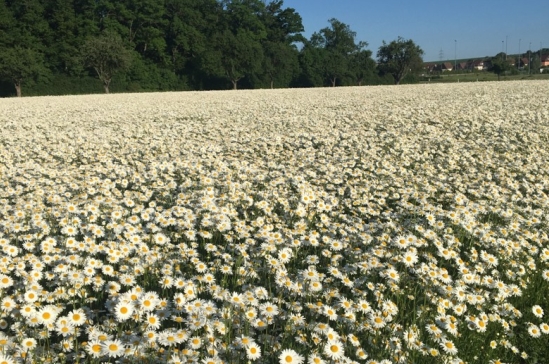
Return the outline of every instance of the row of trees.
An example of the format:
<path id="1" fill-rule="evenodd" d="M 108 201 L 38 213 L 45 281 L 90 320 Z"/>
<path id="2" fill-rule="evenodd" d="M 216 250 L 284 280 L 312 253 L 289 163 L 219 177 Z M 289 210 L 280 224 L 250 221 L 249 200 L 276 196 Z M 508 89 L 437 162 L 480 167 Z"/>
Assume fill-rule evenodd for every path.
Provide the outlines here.
<path id="1" fill-rule="evenodd" d="M 501 75 L 509 73 L 514 74 L 518 74 L 520 70 L 527 70 L 528 72 L 539 73 L 542 69 L 542 54 L 548 54 L 549 50 L 545 49 L 541 49 L 535 52 L 530 51 L 517 55 L 508 55 L 503 52 L 501 52 L 491 58 L 491 65 L 490 70 L 498 75 L 498 81 Z"/>
<path id="2" fill-rule="evenodd" d="M 8 84 L 20 97 L 23 85 L 32 94 L 94 93 L 100 79 L 105 91 L 139 91 L 200 89 L 299 87 L 399 83 L 408 75 L 421 68 L 423 51 L 411 41 L 400 38 L 388 44 L 384 42 L 377 53 L 378 63 L 374 61 L 366 42 L 356 41 L 356 34 L 349 26 L 335 19 L 329 19 L 329 26 L 314 33 L 308 40 L 302 36 L 303 28 L 301 16 L 293 9 L 284 7 L 283 0 L 266 1 L 256 0 L 0 0 L 0 75 L 5 97 Z"/>

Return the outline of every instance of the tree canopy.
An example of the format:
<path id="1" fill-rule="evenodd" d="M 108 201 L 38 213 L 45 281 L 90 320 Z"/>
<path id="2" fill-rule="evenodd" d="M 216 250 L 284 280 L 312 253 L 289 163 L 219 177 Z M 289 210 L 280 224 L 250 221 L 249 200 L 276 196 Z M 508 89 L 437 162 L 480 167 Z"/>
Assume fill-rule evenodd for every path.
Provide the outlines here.
<path id="1" fill-rule="evenodd" d="M 421 68 L 423 61 L 422 57 L 425 52 L 411 40 L 407 40 L 399 36 L 398 39 L 387 43 L 383 41 L 382 45 L 379 49 L 377 54 L 378 60 L 378 66 L 381 73 L 390 74 L 394 79 L 395 84 L 398 85 L 407 74 Z"/>
<path id="2" fill-rule="evenodd" d="M 100 36 L 88 39 L 82 47 L 82 58 L 85 66 L 93 68 L 97 74 L 103 85 L 105 92 L 109 94 L 109 87 L 113 77 L 117 73 L 128 69 L 131 62 L 131 53 L 126 49 L 122 40 L 116 33 L 105 33 Z"/>
<path id="3" fill-rule="evenodd" d="M 285 6 L 283 0 L 30 0 L 21 1 L 0 0 L 0 96 L 21 95 L 23 87 L 26 95 L 65 94 L 136 91 L 245 88 L 308 87 L 374 84 L 383 83 L 365 41 L 356 39 L 356 34 L 349 26 L 336 19 L 328 19 L 328 26 L 313 33 L 310 39 L 303 38 L 304 27 L 301 16 L 295 9 Z"/>
<path id="4" fill-rule="evenodd" d="M 1 77 L 12 82 L 15 87 L 17 96 L 22 97 L 22 87 L 23 81 L 30 82 L 35 81 L 48 72 L 43 65 L 43 55 L 37 51 L 30 48 L 26 48 L 19 46 L 15 46 L 0 53 L 0 77 Z"/>
<path id="5" fill-rule="evenodd" d="M 305 43 L 300 56 L 300 60 L 302 71 L 302 82 L 311 86 L 321 86 L 326 82 L 333 87 L 339 84 L 355 85 L 360 84 L 366 79 L 375 79 L 375 63 L 371 57 L 372 52 L 366 49 L 367 43 L 363 41 L 356 42 L 356 33 L 346 24 L 333 18 L 329 20 L 330 26 L 312 34 L 311 38 Z"/>

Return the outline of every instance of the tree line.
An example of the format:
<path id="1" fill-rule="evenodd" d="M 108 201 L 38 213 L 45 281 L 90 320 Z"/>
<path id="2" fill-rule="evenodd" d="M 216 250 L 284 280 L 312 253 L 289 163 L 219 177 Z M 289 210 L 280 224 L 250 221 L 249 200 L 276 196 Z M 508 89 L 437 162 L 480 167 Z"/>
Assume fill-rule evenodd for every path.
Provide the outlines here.
<path id="1" fill-rule="evenodd" d="M 265 1 L 257 0 L 0 0 L 0 96 L 22 95 L 24 89 L 28 95 L 94 93 L 101 90 L 119 92 L 262 88 L 311 87 L 415 82 L 415 70 L 421 69 L 423 51 L 411 40 L 399 38 L 380 47 L 375 61 L 367 43 L 356 39 L 356 34 L 349 26 L 336 19 L 330 19 L 327 26 L 306 39 L 301 16 L 292 8 L 285 7 L 282 0 Z"/>

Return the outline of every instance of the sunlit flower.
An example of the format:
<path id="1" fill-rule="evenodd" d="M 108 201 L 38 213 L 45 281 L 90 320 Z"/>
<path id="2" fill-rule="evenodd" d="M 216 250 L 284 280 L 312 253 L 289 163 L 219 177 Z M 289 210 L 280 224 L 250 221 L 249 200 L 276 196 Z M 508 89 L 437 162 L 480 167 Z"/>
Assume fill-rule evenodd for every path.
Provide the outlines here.
<path id="1" fill-rule="evenodd" d="M 134 309 L 133 305 L 129 303 L 122 301 L 115 306 L 114 310 L 116 317 L 117 321 L 123 322 L 130 318 L 133 315 Z"/>
<path id="2" fill-rule="evenodd" d="M 333 341 L 329 340 L 325 345 L 324 348 L 324 352 L 329 358 L 333 360 L 337 360 L 343 357 L 344 355 L 343 349 L 343 345 L 338 341 Z"/>
<path id="3" fill-rule="evenodd" d="M 537 325 L 529 323 L 528 330 L 529 335 L 535 338 L 537 338 L 541 336 L 541 331 L 539 327 Z"/>
<path id="4" fill-rule="evenodd" d="M 537 305 L 535 305 L 532 307 L 532 311 L 535 316 L 539 318 L 542 318 L 544 314 L 544 312 L 541 306 Z"/>
<path id="5" fill-rule="evenodd" d="M 42 308 L 42 309 L 38 311 L 37 315 L 38 321 L 44 325 L 46 325 L 53 324 L 55 321 L 57 317 L 58 313 L 58 311 L 56 307 L 51 305 L 49 305 Z"/>
<path id="6" fill-rule="evenodd" d="M 85 314 L 84 310 L 80 309 L 77 309 L 72 311 L 68 314 L 68 317 L 71 324 L 75 326 L 80 326 L 84 324 L 86 322 L 87 318 L 86 314 Z"/>
<path id="7" fill-rule="evenodd" d="M 291 349 L 284 349 L 279 356 L 279 363 L 282 364 L 302 364 L 304 361 L 304 357 L 298 354 L 298 353 Z"/>
<path id="8" fill-rule="evenodd" d="M 15 364 L 16 362 L 14 358 L 8 355 L 7 355 L 0 353 L 0 364 Z"/>
<path id="9" fill-rule="evenodd" d="M 444 352 L 448 354 L 453 355 L 457 354 L 458 351 L 455 345 L 452 341 L 448 340 L 442 340 L 442 341 L 440 344 L 440 345 Z"/>
<path id="10" fill-rule="evenodd" d="M 255 343 L 252 343 L 247 346 L 246 351 L 247 358 L 250 360 L 255 360 L 261 357 L 261 350 L 259 346 Z"/>
<path id="11" fill-rule="evenodd" d="M 124 352 L 125 348 L 121 341 L 119 340 L 108 340 L 101 344 L 102 348 L 102 354 L 110 357 L 114 357 L 114 358 L 122 356 Z"/>
<path id="12" fill-rule="evenodd" d="M 21 345 L 24 350 L 26 350 L 31 351 L 35 349 L 37 345 L 37 343 L 36 339 L 32 338 L 26 338 L 21 341 Z"/>

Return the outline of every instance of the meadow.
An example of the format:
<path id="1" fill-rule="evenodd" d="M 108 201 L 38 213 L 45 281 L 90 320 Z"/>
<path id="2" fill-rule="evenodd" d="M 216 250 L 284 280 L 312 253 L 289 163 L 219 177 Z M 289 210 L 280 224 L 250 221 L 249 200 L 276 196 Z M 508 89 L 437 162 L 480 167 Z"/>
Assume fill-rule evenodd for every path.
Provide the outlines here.
<path id="1" fill-rule="evenodd" d="M 377 87 L 98 95 L 7 99 L 0 101 L 0 363 L 308 363 L 545 363 L 549 357 L 549 155 L 549 84 L 546 80 Z"/>

